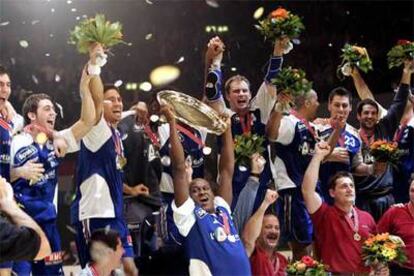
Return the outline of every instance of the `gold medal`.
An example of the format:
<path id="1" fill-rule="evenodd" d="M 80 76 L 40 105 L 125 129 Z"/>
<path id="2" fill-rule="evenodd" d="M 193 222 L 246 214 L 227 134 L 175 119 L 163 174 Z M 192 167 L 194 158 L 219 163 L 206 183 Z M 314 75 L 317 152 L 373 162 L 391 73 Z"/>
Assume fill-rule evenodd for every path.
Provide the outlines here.
<path id="1" fill-rule="evenodd" d="M 122 170 L 126 164 L 127 162 L 126 158 L 123 156 L 119 156 L 118 154 L 117 159 L 117 168 L 120 170 Z"/>
<path id="2" fill-rule="evenodd" d="M 43 145 L 47 142 L 48 138 L 46 134 L 43 132 L 41 132 L 37 134 L 35 139 L 36 143 L 40 144 L 38 145 Z"/>
<path id="3" fill-rule="evenodd" d="M 358 232 L 355 232 L 353 236 L 354 240 L 356 241 L 360 241 L 361 239 L 361 237 Z"/>

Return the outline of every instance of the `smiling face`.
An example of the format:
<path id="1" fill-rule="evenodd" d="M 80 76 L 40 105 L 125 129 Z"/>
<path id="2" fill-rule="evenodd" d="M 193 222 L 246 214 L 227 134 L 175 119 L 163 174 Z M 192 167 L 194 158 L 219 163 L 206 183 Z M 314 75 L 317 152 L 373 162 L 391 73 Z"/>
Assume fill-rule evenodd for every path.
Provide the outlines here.
<path id="1" fill-rule="evenodd" d="M 349 100 L 349 97 L 345 96 L 335 95 L 329 103 L 328 108 L 330 115 L 331 118 L 343 119 L 347 120 L 350 113 L 352 109 L 352 107 Z"/>
<path id="2" fill-rule="evenodd" d="M 358 115 L 357 113 L 357 118 L 360 124 L 361 128 L 368 130 L 370 130 L 374 129 L 375 125 L 378 120 L 378 109 L 374 106 L 370 104 L 365 104 L 362 108 L 360 113 Z"/>
<path id="3" fill-rule="evenodd" d="M 1 110 L 4 106 L 6 100 L 7 101 L 11 93 L 11 83 L 10 78 L 8 74 L 0 74 L 0 108 Z"/>
<path id="4" fill-rule="evenodd" d="M 190 185 L 190 195 L 192 199 L 206 211 L 210 213 L 214 213 L 214 194 L 209 183 L 205 180 L 200 178 L 197 178 L 192 181 Z"/>
<path id="5" fill-rule="evenodd" d="M 26 125 L 27 124 L 35 124 L 41 127 L 47 129 L 45 130 L 51 133 L 54 129 L 56 118 L 57 113 L 55 112 L 55 108 L 49 96 L 45 94 L 33 94 L 26 99 L 23 105 L 23 112 Z"/>
<path id="6" fill-rule="evenodd" d="M 116 124 L 120 121 L 122 116 L 123 106 L 122 99 L 119 93 L 116 89 L 110 89 L 106 91 L 105 90 L 104 99 L 104 116 L 105 120 L 112 124 Z"/>
<path id="7" fill-rule="evenodd" d="M 261 232 L 259 236 L 257 241 L 258 243 L 263 249 L 268 250 L 275 250 L 277 246 L 279 240 L 280 234 L 280 227 L 278 218 L 274 215 L 273 214 L 269 214 L 264 216 L 262 224 Z"/>
<path id="8" fill-rule="evenodd" d="M 226 95 L 226 98 L 229 102 L 230 106 L 233 111 L 237 113 L 246 111 L 249 107 L 249 103 L 251 98 L 251 94 L 250 90 L 249 85 L 246 81 L 242 80 L 235 79 L 230 83 L 229 88 Z"/>

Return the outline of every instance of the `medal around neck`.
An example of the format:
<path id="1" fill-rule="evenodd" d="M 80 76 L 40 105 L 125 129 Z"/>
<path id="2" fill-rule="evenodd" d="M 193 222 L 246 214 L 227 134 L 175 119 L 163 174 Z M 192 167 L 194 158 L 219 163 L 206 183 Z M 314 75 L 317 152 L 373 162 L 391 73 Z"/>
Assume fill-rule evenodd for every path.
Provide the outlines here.
<path id="1" fill-rule="evenodd" d="M 171 160 L 169 156 L 163 156 L 161 159 L 161 164 L 166 167 L 169 167 L 171 164 Z"/>
<path id="2" fill-rule="evenodd" d="M 43 132 L 41 132 L 37 134 L 35 138 L 35 142 L 40 145 L 44 145 L 47 141 L 48 139 L 47 135 Z"/>

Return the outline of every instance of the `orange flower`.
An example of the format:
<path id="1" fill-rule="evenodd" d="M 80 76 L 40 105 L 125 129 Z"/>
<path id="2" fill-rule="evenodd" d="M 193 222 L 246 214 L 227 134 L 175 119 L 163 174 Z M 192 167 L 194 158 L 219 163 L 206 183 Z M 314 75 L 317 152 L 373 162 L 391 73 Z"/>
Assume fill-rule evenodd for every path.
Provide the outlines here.
<path id="1" fill-rule="evenodd" d="M 282 8 L 279 8 L 277 9 L 273 11 L 272 10 L 271 17 L 274 18 L 279 18 L 286 19 L 288 16 L 288 12 L 287 10 Z"/>
<path id="2" fill-rule="evenodd" d="M 374 237 L 371 237 L 367 239 L 364 243 L 366 246 L 371 246 L 374 242 Z"/>
<path id="3" fill-rule="evenodd" d="M 389 236 L 389 233 L 382 233 L 384 234 L 379 234 L 375 236 L 375 239 L 378 241 L 384 241 L 388 240 Z"/>
<path id="4" fill-rule="evenodd" d="M 391 242 L 386 242 L 384 246 L 390 249 L 396 249 L 397 247 L 397 245 Z"/>

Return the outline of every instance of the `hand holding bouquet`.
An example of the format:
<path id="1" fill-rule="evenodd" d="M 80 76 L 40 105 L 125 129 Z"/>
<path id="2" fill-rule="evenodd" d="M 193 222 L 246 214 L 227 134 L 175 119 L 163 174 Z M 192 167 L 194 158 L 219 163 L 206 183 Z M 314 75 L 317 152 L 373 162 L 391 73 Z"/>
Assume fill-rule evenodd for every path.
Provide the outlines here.
<path id="1" fill-rule="evenodd" d="M 372 69 L 372 62 L 369 57 L 367 50 L 363 47 L 359 47 L 355 45 L 346 44 L 342 49 L 343 54 L 341 55 L 342 59 L 342 63 L 338 67 L 337 74 L 338 78 L 343 79 L 344 76 L 350 76 L 354 67 L 358 68 L 362 71 L 366 73 Z"/>
<path id="2" fill-rule="evenodd" d="M 259 21 L 259 25 L 256 25 L 256 28 L 263 34 L 265 38 L 274 42 L 277 40 L 281 40 L 285 38 L 293 39 L 299 37 L 300 34 L 305 28 L 299 16 L 295 15 L 283 8 L 280 7 L 275 10 L 271 12 L 267 18 L 261 21 Z M 287 46 L 287 51 L 293 49 L 293 45 L 289 42 Z"/>
<path id="3" fill-rule="evenodd" d="M 398 144 L 395 142 L 391 142 L 384 140 L 378 140 L 371 144 L 370 149 L 370 153 L 374 158 L 376 162 L 390 163 L 391 165 L 396 166 L 397 166 L 400 159 L 404 154 L 403 150 L 398 149 Z"/>
<path id="4" fill-rule="evenodd" d="M 256 153 L 260 154 L 264 152 L 263 141 L 264 143 L 264 137 L 256 134 L 251 134 L 250 132 L 245 134 L 240 135 L 236 135 L 234 141 L 235 156 L 236 162 L 239 166 L 248 167 L 251 161 L 251 157 Z"/>
<path id="5" fill-rule="evenodd" d="M 403 64 L 405 60 L 413 60 L 414 58 L 414 42 L 413 42 L 406 40 L 398 40 L 397 45 L 392 48 L 387 54 L 388 66 L 390 69 L 394 67 L 398 67 L 402 65 Z"/>
<path id="6" fill-rule="evenodd" d="M 396 262 L 402 264 L 406 262 L 407 258 L 403 249 L 405 245 L 401 238 L 397 236 L 391 235 L 387 233 L 382 233 L 371 237 L 364 241 L 362 248 L 362 252 L 363 258 L 366 266 L 371 266 L 386 265 L 391 262 Z"/>
<path id="7" fill-rule="evenodd" d="M 286 67 L 288 68 L 283 68 L 275 79 L 272 79 L 272 84 L 276 86 L 279 95 L 283 95 L 283 101 L 279 101 L 279 96 L 278 97 L 278 101 L 276 104 L 276 110 L 280 112 L 285 112 L 289 110 L 294 104 L 293 103 L 295 97 L 306 95 L 312 88 L 312 82 L 310 82 L 306 79 L 306 75 L 304 71 L 300 69 L 294 69 L 290 67 Z"/>
<path id="8" fill-rule="evenodd" d="M 292 263 L 288 264 L 286 271 L 288 275 L 296 275 L 317 276 L 323 276 L 328 275 L 325 265 L 319 262 L 318 262 L 311 257 L 309 256 L 304 256 L 300 261 L 296 261 Z"/>

